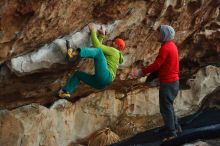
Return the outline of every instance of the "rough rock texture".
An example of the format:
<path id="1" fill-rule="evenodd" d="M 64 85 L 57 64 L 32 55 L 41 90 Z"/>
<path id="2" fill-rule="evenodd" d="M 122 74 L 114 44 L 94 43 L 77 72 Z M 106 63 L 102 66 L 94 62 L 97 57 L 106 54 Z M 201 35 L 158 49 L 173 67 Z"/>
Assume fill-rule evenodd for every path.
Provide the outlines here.
<path id="1" fill-rule="evenodd" d="M 1 122 L 0 129 L 0 145 L 44 145 L 58 146 L 71 144 L 72 142 L 76 142 L 88 137 L 95 131 L 103 128 L 108 127 L 123 139 L 150 128 L 159 126 L 163 124 L 161 116 L 159 115 L 158 94 L 158 89 L 143 86 L 129 92 L 125 95 L 121 93 L 115 92 L 115 90 L 107 90 L 92 94 L 84 98 L 82 98 L 74 104 L 65 100 L 57 100 L 54 104 L 47 108 L 38 104 L 32 104 L 17 108 L 11 111 L 5 110 L 0 111 L 0 118 Z M 218 87 L 220 85 L 220 81 L 214 85 L 210 86 L 209 82 L 216 78 L 220 78 L 219 72 L 220 68 L 216 68 L 212 66 L 209 66 L 205 69 L 203 69 L 198 72 L 194 80 L 189 82 L 194 85 L 189 90 L 181 90 L 175 103 L 175 109 L 177 112 L 178 116 L 185 115 L 197 110 L 203 99 L 218 99 L 215 94 L 210 94 L 206 97 L 202 96 L 198 99 L 194 98 L 201 94 L 197 89 L 201 89 L 202 93 L 206 95 L 210 92 L 220 94 Z M 201 72 L 207 71 L 211 71 L 205 76 L 201 75 Z M 206 83 L 207 87 L 202 86 Z M 216 89 L 216 92 L 211 92 Z"/>
<path id="2" fill-rule="evenodd" d="M 0 110 L 0 145 L 67 145 L 79 139 L 84 138 L 98 129 L 108 126 L 123 139 L 143 130 L 162 124 L 158 106 L 158 88 L 149 86 L 144 83 L 145 78 L 137 79 L 129 79 L 129 72 L 132 67 L 141 64 L 147 65 L 155 59 L 160 45 L 157 41 L 157 27 L 161 24 L 171 24 L 176 31 L 175 41 L 179 49 L 180 61 L 180 76 L 181 90 L 174 105 L 179 116 L 184 115 L 196 110 L 200 107 L 204 109 L 212 107 L 219 107 L 220 65 L 220 0 L 140 0 L 136 1 L 124 0 L 98 0 L 94 1 L 88 0 L 25 0 L 0 0 L 0 7 Z M 81 62 L 67 63 L 55 44 L 58 39 L 63 41 L 69 39 L 72 45 L 78 47 L 91 47 L 87 25 L 90 22 L 95 22 L 99 26 L 104 24 L 109 32 L 103 42 L 111 46 L 113 38 L 120 37 L 126 41 L 125 62 L 121 65 L 113 84 L 102 90 L 96 90 L 81 83 L 72 97 L 82 98 L 74 104 L 62 100 L 54 103 L 56 94 L 59 88 L 64 85 L 66 80 L 77 68 L 93 74 L 93 60 L 81 60 Z M 139 117 L 136 121 L 134 117 Z M 12 131 L 7 129 L 17 129 Z"/>
<path id="3" fill-rule="evenodd" d="M 120 86 L 123 79 L 123 86 L 129 86 L 136 83 L 128 81 L 127 76 L 131 65 L 140 59 L 145 64 L 151 63 L 154 59 L 160 46 L 156 39 L 156 33 L 155 29 L 161 24 L 170 24 L 176 29 L 176 42 L 180 52 L 181 76 L 185 83 L 187 79 L 200 68 L 210 64 L 214 65 L 219 64 L 219 27 L 219 0 L 195 1 L 174 0 L 154 1 L 130 1 L 126 0 L 118 1 L 114 0 L 90 1 L 73 0 L 57 1 L 37 1 L 3 0 L 0 4 L 0 26 L 1 30 L 0 45 L 1 58 L 0 78 L 1 82 L 0 87 L 3 90 L 0 93 L 1 108 L 12 108 L 29 103 L 36 102 L 43 104 L 48 104 L 56 99 L 51 98 L 64 83 L 77 64 L 69 65 L 61 63 L 63 59 L 55 48 L 53 41 L 58 38 L 65 39 L 69 39 L 80 47 L 89 45 L 88 34 L 85 27 L 89 22 L 93 21 L 99 24 L 104 24 L 111 27 L 105 41 L 109 46 L 111 40 L 118 36 L 126 40 L 127 48 L 125 52 L 125 62 L 118 73 L 118 77 L 115 82 L 116 86 Z M 78 66 L 82 69 L 91 72 L 92 68 L 92 61 L 82 61 Z M 75 96 L 87 96 L 95 90 L 81 86 L 79 88 L 84 89 L 83 92 L 76 92 Z M 108 86 L 109 90 L 115 86 Z M 16 75 L 24 75 L 19 77 Z M 120 90 L 124 88 L 117 88 Z"/>

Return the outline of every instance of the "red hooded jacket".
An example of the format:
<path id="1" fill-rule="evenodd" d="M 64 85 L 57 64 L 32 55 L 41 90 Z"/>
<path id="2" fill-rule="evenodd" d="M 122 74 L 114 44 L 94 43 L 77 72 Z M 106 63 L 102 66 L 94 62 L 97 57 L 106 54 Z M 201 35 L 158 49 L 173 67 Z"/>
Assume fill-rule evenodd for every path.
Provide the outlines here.
<path id="1" fill-rule="evenodd" d="M 179 65 L 178 50 L 176 46 L 173 41 L 168 41 L 164 43 L 163 43 L 159 51 L 159 53 L 154 63 L 142 69 L 143 73 L 145 74 L 153 72 L 158 70 L 159 72 L 159 78 L 160 82 L 165 82 L 165 83 L 179 80 Z"/>

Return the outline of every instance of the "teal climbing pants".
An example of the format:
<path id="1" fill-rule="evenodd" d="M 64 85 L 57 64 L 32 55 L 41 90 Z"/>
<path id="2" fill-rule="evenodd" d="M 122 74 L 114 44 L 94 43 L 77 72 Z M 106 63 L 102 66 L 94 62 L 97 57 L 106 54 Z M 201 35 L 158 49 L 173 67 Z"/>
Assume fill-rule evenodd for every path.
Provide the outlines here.
<path id="1" fill-rule="evenodd" d="M 79 82 L 82 81 L 92 87 L 97 89 L 101 89 L 112 83 L 112 76 L 108 69 L 108 67 L 106 59 L 101 49 L 97 48 L 79 48 L 79 57 L 82 58 L 93 58 L 94 60 L 95 69 L 95 73 L 94 75 L 88 74 L 84 72 L 80 71 L 76 71 L 68 80 L 63 88 L 64 91 L 66 92 L 73 93 Z"/>

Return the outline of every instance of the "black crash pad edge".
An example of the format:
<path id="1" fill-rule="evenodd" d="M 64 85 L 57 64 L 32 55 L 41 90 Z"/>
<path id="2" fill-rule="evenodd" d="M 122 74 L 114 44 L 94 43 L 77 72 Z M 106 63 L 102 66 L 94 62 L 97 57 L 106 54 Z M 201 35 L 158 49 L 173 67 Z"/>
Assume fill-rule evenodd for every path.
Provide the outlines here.
<path id="1" fill-rule="evenodd" d="M 182 145 L 186 143 L 187 143 L 200 139 L 205 139 L 216 138 L 220 137 L 220 124 L 216 124 L 216 125 L 207 126 L 198 128 L 189 129 L 185 131 L 183 131 L 183 133 L 176 138 L 169 141 L 167 141 L 162 143 L 161 146 L 177 146 Z"/>

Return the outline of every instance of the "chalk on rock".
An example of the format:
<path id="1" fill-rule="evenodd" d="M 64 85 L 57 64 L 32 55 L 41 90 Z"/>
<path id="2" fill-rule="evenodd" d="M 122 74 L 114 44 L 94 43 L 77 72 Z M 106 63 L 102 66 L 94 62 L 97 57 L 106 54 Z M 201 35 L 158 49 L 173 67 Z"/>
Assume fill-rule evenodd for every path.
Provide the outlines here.
<path id="1" fill-rule="evenodd" d="M 53 41 L 54 45 L 55 43 L 58 48 L 58 51 L 59 49 L 64 56 L 67 52 L 66 44 L 66 40 L 62 39 L 57 39 Z"/>

